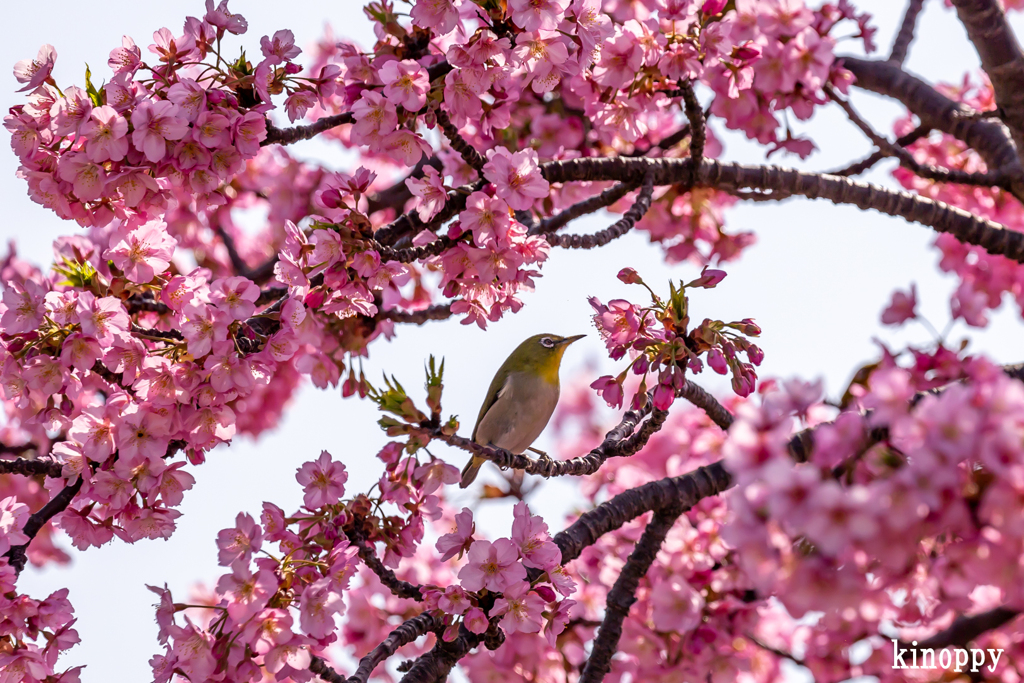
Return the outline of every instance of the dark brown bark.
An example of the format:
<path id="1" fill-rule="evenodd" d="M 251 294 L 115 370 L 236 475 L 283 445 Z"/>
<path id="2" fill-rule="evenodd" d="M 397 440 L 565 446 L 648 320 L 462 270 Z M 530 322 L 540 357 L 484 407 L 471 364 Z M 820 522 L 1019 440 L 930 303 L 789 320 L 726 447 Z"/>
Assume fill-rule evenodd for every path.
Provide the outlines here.
<path id="1" fill-rule="evenodd" d="M 14 460 L 0 460 L 0 474 L 17 474 L 27 476 L 43 475 L 52 478 L 58 478 L 62 476 L 62 472 L 63 464 L 52 460 L 44 459 L 28 459 L 18 458 Z"/>
<path id="2" fill-rule="evenodd" d="M 623 567 L 618 578 L 607 595 L 605 616 L 593 642 L 591 652 L 578 683 L 599 683 L 610 670 L 612 657 L 616 651 L 622 632 L 622 625 L 632 605 L 637 600 L 636 593 L 640 580 L 646 575 L 669 531 L 681 512 L 679 507 L 658 511 L 646 528 Z"/>
<path id="3" fill-rule="evenodd" d="M 983 68 L 989 77 L 1001 117 L 1010 129 L 1019 156 L 1024 150 L 1024 53 L 1009 23 L 999 0 L 951 0 L 979 56 Z"/>
<path id="4" fill-rule="evenodd" d="M 894 40 L 888 61 L 901 66 L 906 58 L 910 44 L 913 40 L 918 16 L 923 8 L 924 0 L 909 0 L 900 28 Z"/>
<path id="5" fill-rule="evenodd" d="M 1018 181 L 1013 194 L 1019 198 L 1024 195 L 1019 186 L 1024 172 L 1015 144 L 1007 127 L 997 120 L 978 118 L 975 111 L 968 106 L 955 102 L 938 92 L 935 88 L 892 63 L 846 56 L 836 57 L 857 78 L 855 85 L 902 102 L 926 127 L 944 132 L 960 140 L 978 152 L 992 171 L 1001 170 Z"/>

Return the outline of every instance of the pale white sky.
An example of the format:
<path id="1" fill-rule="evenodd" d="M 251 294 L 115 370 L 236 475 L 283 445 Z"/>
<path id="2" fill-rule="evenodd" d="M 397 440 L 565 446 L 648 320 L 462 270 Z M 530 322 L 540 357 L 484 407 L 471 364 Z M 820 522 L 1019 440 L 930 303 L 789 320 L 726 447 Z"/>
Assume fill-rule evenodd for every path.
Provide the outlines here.
<path id="1" fill-rule="evenodd" d="M 892 290 L 917 281 L 922 310 L 937 328 L 945 326 L 954 279 L 937 273 L 933 234 L 921 226 L 824 202 L 795 199 L 778 204 L 740 205 L 726 215 L 731 227 L 756 231 L 758 243 L 727 269 L 729 276 L 717 289 L 696 296 L 693 315 L 729 320 L 752 317 L 762 326 L 765 355 L 761 376 L 824 378 L 831 396 L 842 390 L 854 368 L 876 356 L 873 336 L 899 346 L 909 340 L 923 343 L 929 336 L 919 325 L 897 334 L 877 322 Z M 145 541 L 132 546 L 119 542 L 74 555 L 71 566 L 25 571 L 18 588 L 38 598 L 69 586 L 83 642 L 66 655 L 64 665 L 87 664 L 82 681 L 149 680 L 148 657 L 158 652 L 151 594 L 143 585 L 168 583 L 179 600 L 196 580 L 214 582 L 221 572 L 216 563 L 215 535 L 244 510 L 257 517 L 264 499 L 294 510 L 302 500 L 294 469 L 326 448 L 350 467 L 350 491 L 366 490 L 380 474 L 375 454 L 384 442 L 372 403 L 341 399 L 339 391 L 318 391 L 309 386 L 297 396 L 280 427 L 255 445 L 244 438 L 211 454 L 206 465 L 191 469 L 198 483 L 186 496 L 177 533 L 168 541 Z M 568 351 L 562 382 L 580 372 L 588 359 L 612 369 L 590 322 L 586 296 L 639 298 L 640 290 L 616 282 L 616 271 L 627 265 L 638 269 L 648 282 L 667 290 L 667 278 L 692 279 L 700 269 L 690 265 L 664 266 L 659 248 L 647 244 L 642 233 L 632 233 L 604 250 L 586 252 L 555 250 L 523 311 L 492 326 L 488 334 L 452 321 L 402 329 L 394 342 L 373 344 L 366 370 L 372 379 L 384 368 L 410 388 L 421 386 L 423 362 L 429 354 L 446 357 L 445 412 L 462 416 L 464 430 L 469 430 L 491 375 L 510 350 L 526 337 L 542 331 L 563 334 L 592 333 Z M 86 61 L 99 81 L 108 75 L 107 54 L 127 33 L 145 48 L 153 31 L 166 26 L 178 32 L 186 14 L 202 16 L 202 0 L 141 3 L 136 0 L 106 0 L 103 4 L 51 0 L 42 14 L 25 11 L 10 17 L 0 49 L 4 108 L 23 102 L 9 68 L 18 60 L 34 56 L 41 43 L 53 43 L 59 55 L 54 75 L 61 85 L 82 84 Z M 280 2 L 233 0 L 231 8 L 249 19 L 249 33 L 237 40 L 255 52 L 261 36 L 288 27 L 302 46 L 318 38 L 325 20 L 337 33 L 371 44 L 371 31 L 356 2 L 291 2 L 284 13 Z M 24 183 L 13 176 L 18 162 L 5 141 L 0 152 L 0 191 L 6 215 L 0 237 L 17 240 L 22 256 L 48 265 L 52 238 L 78 228 L 28 200 Z M 955 82 L 979 63 L 952 11 L 937 2 L 928 2 L 906 68 L 929 79 Z M 804 127 L 821 149 L 806 162 L 774 156 L 775 163 L 825 171 L 865 155 L 870 143 L 832 106 Z M 1011 301 L 973 344 L 1003 363 L 1023 360 L 1014 334 L 1019 316 Z M 571 485 L 552 481 L 530 503 L 557 528 L 576 499 Z M 873 0 L 856 4 L 875 13 L 880 50 L 885 55 L 904 8 L 898 0 Z M 902 107 L 858 91 L 853 104 L 886 135 Z M 763 151 L 734 134 L 726 134 L 724 159 L 763 163 Z M 294 154 L 342 167 L 345 161 L 336 149 L 310 141 L 293 147 Z M 511 506 L 490 503 L 482 512 L 483 527 L 507 534 Z M 573 231 L 601 229 L 610 219 L 598 216 L 578 221 Z M 694 379 L 719 392 L 727 391 L 727 384 L 710 372 Z M 890 161 L 866 177 L 889 186 Z M 446 449 L 443 454 L 461 469 L 464 454 Z M 839 50 L 854 52 L 859 44 L 847 42 Z M 962 325 L 951 336 L 956 341 L 964 334 Z"/>

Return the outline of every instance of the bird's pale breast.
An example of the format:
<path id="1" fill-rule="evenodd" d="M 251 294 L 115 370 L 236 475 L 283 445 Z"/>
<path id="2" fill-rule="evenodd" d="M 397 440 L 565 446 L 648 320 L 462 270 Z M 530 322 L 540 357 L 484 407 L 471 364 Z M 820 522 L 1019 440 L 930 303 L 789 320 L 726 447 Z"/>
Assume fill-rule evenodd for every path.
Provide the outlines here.
<path id="1" fill-rule="evenodd" d="M 559 389 L 557 384 L 552 384 L 536 374 L 528 373 L 512 373 L 499 393 L 495 402 L 481 419 L 476 432 L 476 441 L 481 444 L 491 444 L 518 454 L 524 452 L 541 434 L 553 413 L 558 401 Z"/>

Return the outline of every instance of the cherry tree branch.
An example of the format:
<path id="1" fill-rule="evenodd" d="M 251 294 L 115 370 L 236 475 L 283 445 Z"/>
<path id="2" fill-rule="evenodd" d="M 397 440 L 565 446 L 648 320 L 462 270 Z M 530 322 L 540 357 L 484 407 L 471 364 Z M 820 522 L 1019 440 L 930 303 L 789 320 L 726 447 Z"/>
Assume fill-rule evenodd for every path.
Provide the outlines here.
<path id="1" fill-rule="evenodd" d="M 585 476 L 597 471 L 609 457 L 625 457 L 640 451 L 652 435 L 661 428 L 668 416 L 668 412 L 654 409 L 649 397 L 644 409 L 627 411 L 618 425 L 607 433 L 602 443 L 585 455 L 565 460 L 554 460 L 550 458 L 533 459 L 523 454 L 515 454 L 504 449 L 480 445 L 462 436 L 445 434 L 441 428 L 433 428 L 430 433 L 432 437 L 492 462 L 500 468 L 520 470 L 547 478 L 559 476 Z M 649 418 L 640 426 L 640 421 L 649 414 Z"/>
<path id="2" fill-rule="evenodd" d="M 427 306 L 427 308 L 415 311 L 407 311 L 393 310 L 383 311 L 379 317 L 393 321 L 397 323 L 407 323 L 421 325 L 429 321 L 442 320 L 449 318 L 452 314 L 450 303 Z"/>
<path id="3" fill-rule="evenodd" d="M 712 421 L 724 431 L 728 431 L 734 420 L 734 416 L 709 393 L 691 380 L 687 379 L 682 389 L 677 392 L 677 396 L 685 399 L 705 412 Z"/>
<path id="4" fill-rule="evenodd" d="M 5 555 L 8 559 L 10 564 L 15 570 L 16 574 L 20 574 L 27 562 L 27 547 L 46 523 L 55 516 L 67 508 L 82 487 L 83 480 L 80 476 L 74 483 L 66 486 L 49 500 L 45 505 L 30 516 L 22 531 L 30 539 L 23 544 L 11 547 Z"/>
<path id="5" fill-rule="evenodd" d="M 263 282 L 273 275 L 273 269 L 279 258 L 276 254 L 255 268 L 250 268 L 238 251 L 233 238 L 227 232 L 218 221 L 212 228 L 224 244 L 233 268 L 236 274 L 247 278 L 257 283 Z"/>
<path id="6" fill-rule="evenodd" d="M 367 543 L 361 535 L 353 532 L 348 534 L 350 541 L 357 546 L 359 556 L 367 567 L 376 575 L 383 585 L 389 589 L 396 597 L 423 601 L 423 596 L 421 587 L 405 581 L 398 579 L 394 572 L 388 568 L 378 559 L 372 546 Z"/>
<path id="7" fill-rule="evenodd" d="M 1024 152 L 1024 53 L 1008 21 L 1001 3 L 997 0 L 952 0 L 960 20 L 966 29 L 992 85 L 994 96 L 1003 120 L 1008 125 L 1019 156 Z"/>
<path id="8" fill-rule="evenodd" d="M 459 153 L 467 164 L 481 174 L 487 159 L 462 137 L 457 128 L 443 109 L 438 108 L 435 112 L 438 125 L 448 139 L 452 149 Z"/>
<path id="9" fill-rule="evenodd" d="M 864 159 L 837 170 L 826 172 L 828 175 L 843 176 L 855 176 L 865 172 L 887 156 L 880 151 L 876 151 Z M 929 134 L 931 129 L 924 125 L 920 125 L 903 136 L 897 138 L 895 144 L 904 148 L 925 137 Z"/>
<path id="10" fill-rule="evenodd" d="M 897 144 L 892 143 L 874 131 L 869 124 L 862 119 L 848 102 L 839 96 L 831 86 L 826 84 L 824 88 L 827 95 L 843 109 L 847 116 L 878 148 L 883 155 L 897 158 L 901 165 L 920 177 L 934 181 L 1011 189 L 1010 178 L 1000 171 L 981 173 L 971 173 L 955 169 L 949 169 L 917 162 L 911 153 Z"/>
<path id="11" fill-rule="evenodd" d="M 655 481 L 623 492 L 583 514 L 572 524 L 554 537 L 553 541 L 562 552 L 561 563 L 565 564 L 577 558 L 584 548 L 594 544 L 600 538 L 647 512 L 678 508 L 684 512 L 698 504 L 703 499 L 722 493 L 734 485 L 733 479 L 720 460 L 685 474 Z"/>
<path id="12" fill-rule="evenodd" d="M 685 112 L 689 121 L 691 136 L 689 154 L 695 165 L 699 166 L 702 159 L 706 142 L 705 115 L 696 96 L 692 83 L 688 81 L 681 81 L 680 89 L 684 104 Z"/>
<path id="13" fill-rule="evenodd" d="M 617 183 L 598 194 L 575 203 L 565 209 L 533 226 L 528 233 L 533 235 L 553 233 L 573 220 L 611 205 L 639 186 L 637 184 L 623 183 Z"/>
<path id="14" fill-rule="evenodd" d="M 897 65 L 902 65 L 906 59 L 909 47 L 913 40 L 918 16 L 923 7 L 924 0 L 909 0 L 900 28 L 894 40 L 888 61 Z"/>
<path id="15" fill-rule="evenodd" d="M 1024 234 L 947 204 L 907 192 L 897 191 L 836 176 L 805 172 L 773 166 L 753 166 L 704 160 L 695 178 L 690 159 L 635 159 L 615 157 L 611 158 L 586 158 L 548 162 L 541 167 L 548 182 L 567 182 L 575 180 L 631 180 L 654 166 L 654 185 L 689 184 L 726 190 L 754 190 L 776 193 L 780 196 L 799 195 L 814 199 L 823 198 L 838 204 L 848 204 L 917 222 L 952 235 L 962 242 L 983 247 L 990 253 L 1003 256 L 1024 263 Z"/>
<path id="16" fill-rule="evenodd" d="M 629 232 L 650 208 L 653 194 L 654 182 L 654 174 L 653 169 L 648 169 L 644 176 L 640 191 L 632 207 L 617 221 L 607 228 L 596 233 L 584 235 L 549 234 L 544 238 L 553 246 L 576 249 L 590 249 L 603 246 Z"/>
<path id="17" fill-rule="evenodd" d="M 28 459 L 18 458 L 14 460 L 0 460 L 0 474 L 17 474 L 27 476 L 43 475 L 50 478 L 58 478 L 62 476 L 63 463 L 46 459 Z"/>
<path id="18" fill-rule="evenodd" d="M 999 121 L 979 118 L 976 111 L 966 105 L 952 101 L 922 80 L 909 74 L 894 63 L 843 56 L 836 59 L 857 78 L 854 85 L 900 101 L 921 120 L 921 125 L 944 132 L 962 141 L 981 155 L 991 170 L 1001 170 L 1016 180 L 1014 194 L 1019 199 L 1024 196 L 1021 186 L 1024 181 L 1024 169 L 1018 156 L 1016 146 L 1007 128 Z"/>
<path id="19" fill-rule="evenodd" d="M 355 122 L 352 112 L 344 112 L 335 115 L 323 117 L 311 124 L 282 129 L 277 128 L 267 121 L 267 138 L 261 142 L 259 146 L 267 146 L 273 144 L 289 145 L 299 141 L 311 139 L 324 132 L 336 127 Z"/>
<path id="20" fill-rule="evenodd" d="M 448 675 L 457 662 L 464 657 L 482 641 L 488 649 L 494 650 L 504 642 L 504 634 L 497 625 L 498 617 L 490 622 L 488 631 L 482 636 L 468 631 L 464 625 L 460 625 L 459 634 L 450 644 L 439 637 L 434 647 L 427 653 L 419 658 L 402 678 L 400 683 L 432 683 L 446 681 Z"/>
<path id="21" fill-rule="evenodd" d="M 355 673 L 347 679 L 347 683 L 367 683 L 376 666 L 391 656 L 401 647 L 416 640 L 420 637 L 428 633 L 440 631 L 445 627 L 443 621 L 431 613 L 425 612 L 407 620 L 391 632 L 386 639 L 360 660 Z"/>
<path id="22" fill-rule="evenodd" d="M 976 638 L 986 632 L 999 628 L 1013 620 L 1020 614 L 1019 610 L 1002 607 L 997 608 L 972 616 L 961 616 L 955 619 L 949 627 L 925 640 L 918 643 L 917 648 L 929 648 L 940 649 L 948 647 L 964 647 Z"/>
<path id="23" fill-rule="evenodd" d="M 593 642 L 591 653 L 580 676 L 579 683 L 599 683 L 610 670 L 612 657 L 615 652 L 622 633 L 622 625 L 633 603 L 637 600 L 636 593 L 640 579 L 646 575 L 669 531 L 683 510 L 677 507 L 658 511 L 647 526 L 626 562 L 613 586 L 607 595 L 605 616 Z"/>

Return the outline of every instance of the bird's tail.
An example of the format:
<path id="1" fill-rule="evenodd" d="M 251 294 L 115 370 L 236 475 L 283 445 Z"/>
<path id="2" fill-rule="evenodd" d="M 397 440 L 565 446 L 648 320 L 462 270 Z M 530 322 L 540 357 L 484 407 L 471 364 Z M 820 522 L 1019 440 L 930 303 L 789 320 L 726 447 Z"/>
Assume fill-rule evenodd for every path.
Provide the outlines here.
<path id="1" fill-rule="evenodd" d="M 485 462 L 484 458 L 473 456 L 462 471 L 462 475 L 460 484 L 460 488 L 467 488 L 474 481 L 478 474 L 481 465 Z"/>

